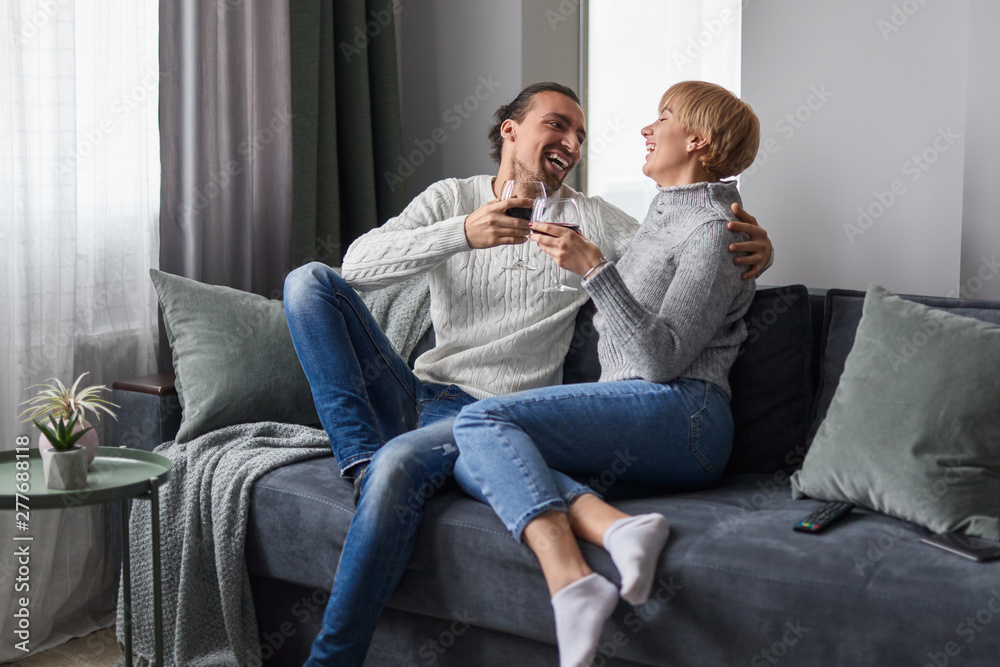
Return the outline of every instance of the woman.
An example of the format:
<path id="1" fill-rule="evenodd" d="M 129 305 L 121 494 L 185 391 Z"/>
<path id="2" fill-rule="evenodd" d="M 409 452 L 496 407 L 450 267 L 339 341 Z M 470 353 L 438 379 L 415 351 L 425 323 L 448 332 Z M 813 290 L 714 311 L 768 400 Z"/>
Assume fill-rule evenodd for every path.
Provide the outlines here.
<path id="1" fill-rule="evenodd" d="M 599 248 L 581 235 L 554 225 L 533 222 L 531 239 L 561 267 L 583 277 L 582 285 L 595 302 L 602 374 L 600 383 L 557 386 L 486 399 L 463 408 L 453 427 L 460 453 L 455 478 L 475 496 L 485 496 L 516 539 L 525 541 L 539 559 L 552 598 L 561 666 L 590 665 L 603 624 L 616 606 L 618 596 L 637 606 L 649 598 L 655 569 L 670 529 L 660 514 L 628 516 L 600 499 L 593 488 L 573 480 L 615 477 L 615 482 L 681 490 L 711 486 L 721 474 L 731 450 L 733 428 L 727 376 L 746 333 L 743 318 L 755 290 L 732 262 L 727 248 L 741 237 L 727 229 L 732 204 L 741 201 L 734 182 L 719 179 L 734 176 L 753 162 L 759 141 L 759 122 L 750 107 L 721 87 L 703 82 L 682 82 L 671 87 L 661 99 L 658 119 L 642 130 L 648 152 L 643 170 L 660 188 L 640 229 L 618 264 L 605 260 Z M 607 549 L 621 576 L 621 589 L 589 568 L 575 540 L 579 537 Z"/>

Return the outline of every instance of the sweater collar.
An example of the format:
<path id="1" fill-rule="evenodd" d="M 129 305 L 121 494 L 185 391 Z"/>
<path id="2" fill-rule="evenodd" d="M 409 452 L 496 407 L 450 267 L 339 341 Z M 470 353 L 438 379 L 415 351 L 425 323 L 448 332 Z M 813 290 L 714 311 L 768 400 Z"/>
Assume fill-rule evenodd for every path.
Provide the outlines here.
<path id="1" fill-rule="evenodd" d="M 663 187 L 658 186 L 658 193 L 654 201 L 654 205 L 658 211 L 671 206 L 689 206 L 708 207 L 717 206 L 720 202 L 727 204 L 741 201 L 735 179 L 717 182 L 703 182 L 687 185 Z"/>
<path id="2" fill-rule="evenodd" d="M 480 189 L 481 203 L 484 204 L 498 198 L 494 193 L 493 186 L 496 176 L 484 175 L 480 178 Z"/>

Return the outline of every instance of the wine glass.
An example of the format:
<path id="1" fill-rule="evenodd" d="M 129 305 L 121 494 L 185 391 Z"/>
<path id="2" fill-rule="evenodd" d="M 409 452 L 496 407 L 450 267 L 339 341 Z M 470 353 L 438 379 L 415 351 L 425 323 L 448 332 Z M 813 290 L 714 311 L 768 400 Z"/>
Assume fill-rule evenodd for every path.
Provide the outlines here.
<path id="1" fill-rule="evenodd" d="M 505 200 L 515 197 L 532 199 L 534 203 L 533 209 L 517 207 L 507 209 L 507 215 L 529 221 L 533 219 L 543 210 L 546 197 L 544 185 L 541 181 L 517 180 L 506 180 L 501 189 L 500 199 Z M 515 250 L 517 257 L 514 262 L 504 267 L 505 270 L 538 270 L 538 266 L 532 266 L 528 252 L 528 243 L 523 243 L 521 247 Z"/>
<path id="2" fill-rule="evenodd" d="M 579 233 L 582 221 L 578 200 L 570 198 L 546 199 L 540 211 L 537 206 L 535 220 L 563 227 Z M 544 292 L 576 292 L 579 288 L 579 276 L 564 269 L 559 269 L 560 281 L 553 286 L 547 287 L 540 291 Z"/>

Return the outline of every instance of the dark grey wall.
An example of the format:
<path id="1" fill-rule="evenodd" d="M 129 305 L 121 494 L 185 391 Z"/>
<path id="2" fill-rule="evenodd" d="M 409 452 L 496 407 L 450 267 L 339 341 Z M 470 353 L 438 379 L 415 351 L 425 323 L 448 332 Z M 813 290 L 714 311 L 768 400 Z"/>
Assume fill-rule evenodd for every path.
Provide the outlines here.
<path id="1" fill-rule="evenodd" d="M 499 0 L 492 2 L 461 0 L 401 0 L 403 9 L 398 16 L 404 146 L 404 153 L 395 166 L 409 196 L 414 197 L 430 184 L 444 177 L 463 177 L 496 171 L 496 165 L 490 160 L 486 134 L 497 106 L 510 101 L 525 84 L 552 78 L 578 89 L 579 71 L 579 0 Z"/>

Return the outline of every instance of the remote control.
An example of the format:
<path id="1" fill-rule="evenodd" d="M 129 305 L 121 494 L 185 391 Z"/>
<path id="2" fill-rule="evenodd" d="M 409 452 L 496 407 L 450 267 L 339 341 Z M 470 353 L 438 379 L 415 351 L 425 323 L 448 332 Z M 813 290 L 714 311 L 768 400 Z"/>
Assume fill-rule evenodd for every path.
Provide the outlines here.
<path id="1" fill-rule="evenodd" d="M 846 502 L 829 502 L 818 510 L 808 515 L 794 526 L 794 530 L 802 532 L 813 533 L 819 533 L 828 526 L 847 514 L 853 509 L 854 505 Z"/>

